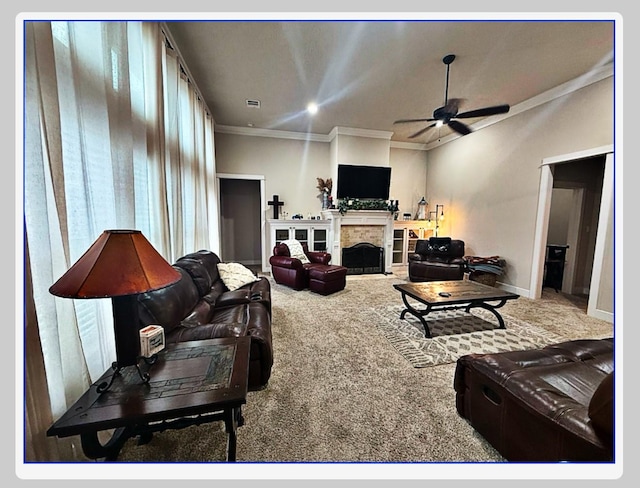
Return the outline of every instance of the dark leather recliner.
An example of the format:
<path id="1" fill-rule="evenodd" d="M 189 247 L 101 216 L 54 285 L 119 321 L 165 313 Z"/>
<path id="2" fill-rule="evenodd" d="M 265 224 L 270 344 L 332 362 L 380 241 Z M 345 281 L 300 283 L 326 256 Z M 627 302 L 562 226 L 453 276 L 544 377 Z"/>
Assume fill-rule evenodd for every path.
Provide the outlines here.
<path id="1" fill-rule="evenodd" d="M 297 290 L 302 290 L 308 287 L 309 283 L 308 269 L 318 264 L 325 265 L 329 265 L 331 258 L 331 254 L 326 252 L 309 251 L 306 243 L 302 243 L 303 250 L 310 262 L 304 264 L 298 259 L 291 257 L 289 250 L 286 244 L 281 243 L 275 246 L 273 250 L 273 254 L 269 260 L 271 267 L 272 276 L 276 283 L 285 285 Z"/>
<path id="2" fill-rule="evenodd" d="M 411 282 L 421 282 L 455 280 L 462 280 L 466 267 L 464 241 L 452 239 L 448 237 L 432 237 L 427 240 L 421 239 L 416 242 L 415 252 L 409 254 L 408 273 Z"/>
<path id="3" fill-rule="evenodd" d="M 454 379 L 457 412 L 507 460 L 515 462 L 612 462 L 614 458 L 615 433 L 614 360 L 614 338 L 600 339 L 582 339 L 553 344 L 537 349 L 485 354 L 469 354 L 458 359 Z"/>

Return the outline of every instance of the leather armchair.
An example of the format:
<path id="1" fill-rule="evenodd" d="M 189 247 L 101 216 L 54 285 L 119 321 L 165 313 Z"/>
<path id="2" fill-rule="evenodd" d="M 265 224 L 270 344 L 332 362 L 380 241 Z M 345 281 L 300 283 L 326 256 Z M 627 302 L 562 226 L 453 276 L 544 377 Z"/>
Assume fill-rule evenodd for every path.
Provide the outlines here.
<path id="1" fill-rule="evenodd" d="M 432 237 L 427 240 L 421 239 L 416 242 L 415 252 L 409 254 L 408 273 L 411 282 L 420 282 L 454 280 L 463 280 L 466 265 L 464 241 L 452 239 L 448 237 Z"/>
<path id="2" fill-rule="evenodd" d="M 309 282 L 308 271 L 311 268 L 319 264 L 324 265 L 328 265 L 331 259 L 331 254 L 326 252 L 310 251 L 305 243 L 302 243 L 303 250 L 310 262 L 303 264 L 299 259 L 290 257 L 289 248 L 283 243 L 274 246 L 273 253 L 269 260 L 271 267 L 272 276 L 276 283 L 285 285 L 297 290 L 302 290 L 308 287 Z"/>

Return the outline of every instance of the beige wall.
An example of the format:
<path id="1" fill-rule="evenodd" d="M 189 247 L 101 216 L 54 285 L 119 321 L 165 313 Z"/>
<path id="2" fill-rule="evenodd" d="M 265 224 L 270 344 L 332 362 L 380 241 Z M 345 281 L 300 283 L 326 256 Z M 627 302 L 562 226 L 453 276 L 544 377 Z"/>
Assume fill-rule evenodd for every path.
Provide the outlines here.
<path id="1" fill-rule="evenodd" d="M 573 192 L 571 189 L 559 188 L 554 188 L 552 192 L 552 199 L 547 238 L 547 244 L 554 245 L 567 245 L 570 212 L 573 202 Z"/>
<path id="2" fill-rule="evenodd" d="M 338 164 L 380 166 L 384 167 L 389 166 L 389 139 L 373 138 L 358 136 L 342 135 L 340 134 L 336 136 L 337 145 L 336 162 Z"/>
<path id="3" fill-rule="evenodd" d="M 418 201 L 424 196 L 426 199 L 427 166 L 426 162 L 427 158 L 427 152 L 420 150 L 416 150 L 396 148 L 392 147 L 390 151 L 391 180 L 390 191 L 390 199 L 399 200 L 399 218 L 402 219 L 402 213 L 409 213 L 413 216 L 418 208 Z"/>
<path id="4" fill-rule="evenodd" d="M 254 175 L 265 175 L 265 193 L 268 202 L 274 194 L 279 196 L 279 200 L 285 202 L 280 211 L 288 212 L 289 216 L 300 212 L 306 218 L 308 214 L 317 215 L 322 208 L 316 178 L 330 178 L 329 144 L 321 142 L 310 142 L 306 141 L 216 133 L 216 169 L 218 173 Z M 271 206 L 267 206 L 265 218 L 272 218 L 273 211 Z"/>
<path id="5" fill-rule="evenodd" d="M 442 233 L 465 241 L 467 254 L 480 255 L 500 255 L 508 262 L 507 273 L 500 280 L 520 290 L 529 292 L 540 177 L 540 167 L 542 159 L 613 144 L 613 79 L 608 78 L 563 97 L 512 117 L 428 152 L 428 177 L 427 186 L 430 204 L 445 204 L 446 217 Z"/>

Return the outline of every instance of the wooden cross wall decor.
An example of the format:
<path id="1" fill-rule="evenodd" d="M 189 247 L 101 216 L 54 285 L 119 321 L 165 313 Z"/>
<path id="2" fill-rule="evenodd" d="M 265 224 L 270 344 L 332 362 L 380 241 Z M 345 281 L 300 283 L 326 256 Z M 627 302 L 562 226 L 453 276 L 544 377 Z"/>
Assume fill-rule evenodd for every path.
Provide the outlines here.
<path id="1" fill-rule="evenodd" d="M 268 205 L 273 205 L 273 219 L 279 219 L 279 211 L 280 207 L 284 205 L 284 202 L 280 201 L 279 200 L 279 196 L 277 195 L 273 195 L 273 199 L 270 201 L 268 201 Z"/>

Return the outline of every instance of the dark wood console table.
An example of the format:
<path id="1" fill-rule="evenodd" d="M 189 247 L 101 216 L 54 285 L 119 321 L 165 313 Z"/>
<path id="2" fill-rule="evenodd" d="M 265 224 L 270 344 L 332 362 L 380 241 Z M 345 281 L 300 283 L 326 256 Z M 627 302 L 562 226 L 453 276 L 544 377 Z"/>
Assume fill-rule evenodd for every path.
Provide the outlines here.
<path id="1" fill-rule="evenodd" d="M 250 344 L 250 337 L 233 337 L 171 344 L 158 354 L 157 360 L 149 369 L 150 381 L 145 383 L 134 366 L 121 369 L 108 390 L 102 393 L 97 393 L 97 386 L 111 379 L 115 371 L 110 369 L 58 420 L 47 430 L 47 435 L 62 437 L 80 435 L 82 447 L 86 456 L 92 459 L 116 460 L 121 448 L 129 438 L 140 436 L 140 444 L 150 442 L 153 433 L 216 421 L 224 421 L 227 435 L 227 461 L 236 461 L 237 428 L 244 423 L 240 406 L 245 405 L 248 388 L 248 368 Z M 98 438 L 98 432 L 115 429 L 111 437 L 104 445 Z"/>

